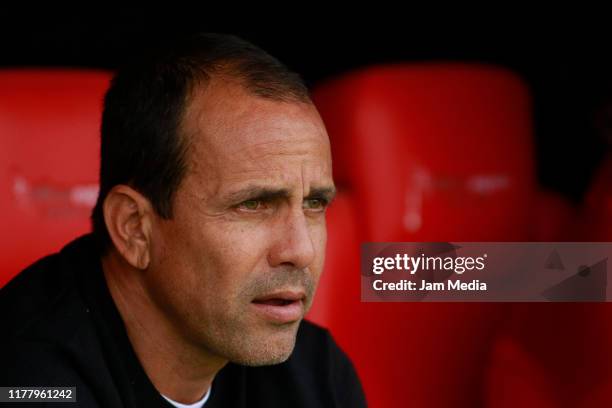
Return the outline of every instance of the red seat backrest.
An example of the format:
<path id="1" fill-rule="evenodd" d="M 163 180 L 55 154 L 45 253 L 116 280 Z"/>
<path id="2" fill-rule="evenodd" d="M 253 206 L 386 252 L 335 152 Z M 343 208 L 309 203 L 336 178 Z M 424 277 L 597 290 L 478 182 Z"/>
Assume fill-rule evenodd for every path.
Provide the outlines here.
<path id="1" fill-rule="evenodd" d="M 396 240 L 416 241 L 507 241 L 528 239 L 529 215 L 535 182 L 530 95 L 525 85 L 516 75 L 504 69 L 483 65 L 455 64 L 400 64 L 366 69 L 328 82 L 315 89 L 313 95 L 331 137 L 336 182 L 355 191 L 360 213 L 365 218 L 367 238 L 374 241 Z"/>
<path id="2" fill-rule="evenodd" d="M 0 240 L 2 255 L 0 262 L 0 287 L 19 271 L 37 258 L 60 249 L 67 241 L 89 230 L 89 215 L 97 197 L 99 160 L 99 130 L 104 92 L 109 85 L 110 73 L 76 70 L 0 70 L 0 224 L 3 228 Z"/>
<path id="3" fill-rule="evenodd" d="M 535 187 L 529 91 L 519 79 L 507 71 L 486 66 L 454 64 L 431 65 L 402 65 L 372 68 L 333 80 L 315 89 L 313 96 L 330 133 L 336 183 L 351 193 L 359 241 L 426 241 L 525 240 L 529 235 L 530 209 Z M 327 271 L 333 282 L 323 280 L 321 284 L 335 286 L 319 290 L 329 296 L 325 320 L 340 344 L 351 356 L 361 376 L 370 405 L 374 407 L 407 406 L 473 406 L 480 401 L 483 375 L 492 340 L 507 310 L 504 304 L 436 303 L 361 303 L 360 298 L 359 264 L 346 256 L 358 257 L 358 250 L 328 251 L 328 261 L 343 265 Z M 341 261 L 330 260 L 335 255 L 343 257 Z"/>

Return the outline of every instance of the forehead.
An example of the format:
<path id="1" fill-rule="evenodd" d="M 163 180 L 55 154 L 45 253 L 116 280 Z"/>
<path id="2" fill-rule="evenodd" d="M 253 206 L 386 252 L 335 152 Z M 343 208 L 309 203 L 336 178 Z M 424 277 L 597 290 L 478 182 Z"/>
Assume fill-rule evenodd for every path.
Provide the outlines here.
<path id="1" fill-rule="evenodd" d="M 265 180 L 292 178 L 298 173 L 315 183 L 331 180 L 331 158 L 327 134 L 318 113 L 312 104 L 270 100 L 250 94 L 237 81 L 213 79 L 204 86 L 198 87 L 193 94 L 182 119 L 182 132 L 190 143 L 188 158 L 189 173 L 201 176 L 206 179 L 207 184 L 225 182 L 249 181 L 254 178 Z"/>

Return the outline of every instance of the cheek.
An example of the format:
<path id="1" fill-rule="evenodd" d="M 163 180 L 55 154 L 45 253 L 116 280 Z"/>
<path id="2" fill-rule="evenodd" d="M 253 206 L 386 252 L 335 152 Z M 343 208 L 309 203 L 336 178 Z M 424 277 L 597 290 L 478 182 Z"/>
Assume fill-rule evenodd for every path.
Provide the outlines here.
<path id="1" fill-rule="evenodd" d="M 217 270 L 225 272 L 230 277 L 235 273 L 240 273 L 244 279 L 250 273 L 255 273 L 266 261 L 270 240 L 270 235 L 268 230 L 262 226 L 244 225 L 228 222 L 230 223 L 212 223 L 204 229 L 199 237 L 202 250 L 206 252 L 206 256 L 214 263 Z"/>
<path id="2" fill-rule="evenodd" d="M 223 298 L 228 299 L 239 293 L 241 287 L 251 280 L 257 272 L 265 268 L 270 235 L 266 229 L 255 226 L 241 226 L 236 223 L 228 222 L 221 220 L 208 220 L 207 222 L 193 223 L 182 228 L 174 228 L 163 232 L 165 238 L 163 248 L 159 251 L 165 260 L 160 260 L 159 264 L 173 270 L 175 276 L 180 277 L 180 283 L 184 290 L 197 290 L 209 294 L 209 298 Z"/>
<path id="3" fill-rule="evenodd" d="M 315 259 L 311 268 L 317 275 L 317 279 L 322 271 L 324 265 L 326 248 L 327 234 L 326 228 L 325 224 L 315 226 L 311 231 L 311 235 L 313 244 L 315 249 L 316 255 Z"/>

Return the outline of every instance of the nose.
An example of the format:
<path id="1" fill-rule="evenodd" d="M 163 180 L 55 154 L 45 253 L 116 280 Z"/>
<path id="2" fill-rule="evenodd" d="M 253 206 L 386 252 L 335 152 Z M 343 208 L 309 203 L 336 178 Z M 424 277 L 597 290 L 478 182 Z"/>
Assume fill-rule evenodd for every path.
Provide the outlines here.
<path id="1" fill-rule="evenodd" d="M 271 266 L 290 266 L 297 269 L 304 269 L 311 265 L 315 258 L 315 246 L 313 240 L 313 234 L 305 215 L 301 209 L 290 210 L 285 218 L 279 219 L 275 226 L 273 241 L 274 243 L 269 252 L 269 262 Z"/>

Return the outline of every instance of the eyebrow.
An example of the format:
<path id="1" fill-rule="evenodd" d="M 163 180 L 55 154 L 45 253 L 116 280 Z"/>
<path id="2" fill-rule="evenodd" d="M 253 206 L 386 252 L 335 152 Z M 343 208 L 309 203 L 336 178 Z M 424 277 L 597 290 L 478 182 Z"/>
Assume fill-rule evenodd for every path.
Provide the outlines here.
<path id="1" fill-rule="evenodd" d="M 334 199 L 336 195 L 336 191 L 335 187 L 315 187 L 310 190 L 309 194 L 305 197 L 306 199 L 317 198 L 324 198 L 329 204 Z"/>
<path id="2" fill-rule="evenodd" d="M 281 188 L 273 188 L 257 186 L 250 186 L 243 189 L 230 193 L 227 197 L 228 201 L 237 203 L 248 200 L 259 200 L 268 202 L 278 200 L 290 198 L 291 194 L 289 189 Z M 336 194 L 336 190 L 335 187 L 313 187 L 304 199 L 321 198 L 325 199 L 328 203 L 332 201 Z"/>

